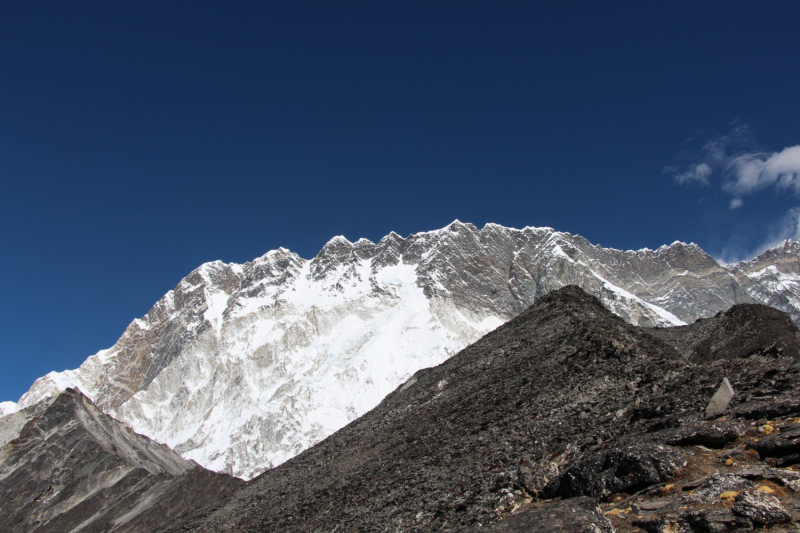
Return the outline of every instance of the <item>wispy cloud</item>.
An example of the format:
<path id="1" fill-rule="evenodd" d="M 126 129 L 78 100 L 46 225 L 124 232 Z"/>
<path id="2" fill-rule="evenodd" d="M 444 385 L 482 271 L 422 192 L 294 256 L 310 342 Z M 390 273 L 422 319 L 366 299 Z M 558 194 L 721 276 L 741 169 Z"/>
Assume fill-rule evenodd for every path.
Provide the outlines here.
<path id="1" fill-rule="evenodd" d="M 796 194 L 800 193 L 800 145 L 784 148 L 781 152 L 767 153 L 756 153 L 742 154 L 731 160 L 725 173 L 723 187 L 725 191 L 738 197 L 771 187 L 775 187 L 778 191 L 788 191 Z"/>
<path id="2" fill-rule="evenodd" d="M 672 176 L 678 185 L 688 185 L 711 186 L 714 176 L 718 179 L 721 189 L 733 197 L 729 205 L 730 210 L 738 209 L 744 205 L 743 197 L 771 187 L 777 191 L 800 196 L 800 145 L 788 147 L 779 152 L 770 152 L 757 149 L 752 131 L 745 125 L 738 125 L 725 135 L 709 138 L 699 134 L 687 142 L 687 147 L 678 154 L 678 164 L 665 167 L 664 172 Z"/>
<path id="3" fill-rule="evenodd" d="M 700 132 L 686 142 L 684 147 L 678 155 L 676 164 L 662 169 L 667 174 L 672 175 L 675 181 L 681 185 L 692 185 L 709 186 L 711 176 L 716 173 L 720 174 L 728 165 L 731 159 L 731 153 L 739 153 L 750 150 L 755 145 L 753 136 L 748 126 L 744 125 L 739 125 L 723 136 L 710 136 L 704 133 Z"/>
<path id="4" fill-rule="evenodd" d="M 771 227 L 768 232 L 767 237 L 756 249 L 754 255 L 758 255 L 763 252 L 780 244 L 785 240 L 800 240 L 800 208 L 792 208 L 783 217 L 783 218 Z"/>
<path id="5" fill-rule="evenodd" d="M 675 174 L 675 181 L 682 185 L 694 183 L 701 185 L 709 185 L 709 178 L 713 172 L 713 168 L 704 162 L 701 162 L 682 172 Z M 675 167 L 666 167 L 671 170 Z"/>
<path id="6" fill-rule="evenodd" d="M 800 207 L 790 209 L 781 217 L 765 228 L 764 234 L 760 240 L 751 243 L 741 235 L 734 234 L 729 236 L 728 242 L 722 250 L 717 251 L 714 255 L 716 260 L 722 264 L 730 264 L 753 258 L 768 250 L 777 246 L 786 240 L 800 240 Z"/>

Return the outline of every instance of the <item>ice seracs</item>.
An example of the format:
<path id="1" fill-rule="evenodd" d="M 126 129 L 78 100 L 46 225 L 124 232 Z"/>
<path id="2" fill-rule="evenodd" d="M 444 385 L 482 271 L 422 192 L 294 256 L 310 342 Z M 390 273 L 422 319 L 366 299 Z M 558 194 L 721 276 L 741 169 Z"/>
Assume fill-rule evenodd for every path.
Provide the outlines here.
<path id="1" fill-rule="evenodd" d="M 107 413 L 208 468 L 247 479 L 290 458 L 366 412 L 420 368 L 436 365 L 519 313 L 549 291 L 572 283 L 582 287 L 631 324 L 666 327 L 691 322 L 742 302 L 771 300 L 798 315 L 800 275 L 795 242 L 753 263 L 723 267 L 697 246 L 678 242 L 652 250 L 622 251 L 593 245 L 584 238 L 546 228 L 527 227 L 520 230 L 489 223 L 482 228 L 455 221 L 444 228 L 403 237 L 393 232 L 374 243 L 364 238 L 353 242 L 340 235 L 331 239 L 310 261 L 282 247 L 243 265 L 212 262 L 199 266 L 160 300 L 146 316 L 132 322 L 116 345 L 91 357 L 78 369 L 44 376 L 20 399 L 19 407 L 29 406 L 67 387 L 77 387 Z M 3 403 L 5 412 L 16 408 Z"/>

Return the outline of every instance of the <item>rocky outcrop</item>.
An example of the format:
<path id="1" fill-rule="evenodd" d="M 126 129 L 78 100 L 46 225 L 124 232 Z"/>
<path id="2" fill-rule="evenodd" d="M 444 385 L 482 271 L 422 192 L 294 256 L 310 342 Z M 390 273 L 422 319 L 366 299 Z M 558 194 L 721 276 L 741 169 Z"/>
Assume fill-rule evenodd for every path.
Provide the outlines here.
<path id="1" fill-rule="evenodd" d="M 702 423 L 698 422 L 690 423 L 681 426 L 679 431 L 666 441 L 667 444 L 679 446 L 690 446 L 697 445 L 712 448 L 722 448 L 727 444 L 735 441 L 744 435 L 746 431 L 746 426 L 741 420 L 716 420 L 709 423 Z"/>
<path id="2" fill-rule="evenodd" d="M 757 355 L 770 355 L 778 358 L 784 351 L 795 354 L 800 348 L 800 333 L 793 329 L 790 317 L 785 313 L 771 307 L 746 305 L 736 305 L 727 310 L 719 312 L 716 316 L 686 326 L 667 328 L 653 328 L 649 333 L 664 340 L 675 348 L 687 359 L 696 362 L 711 362 L 722 359 L 748 358 Z"/>
<path id="3" fill-rule="evenodd" d="M 55 397 L 2 419 L 0 451 L 0 532 L 150 532 L 195 506 L 206 504 L 242 482 L 234 478 L 211 472 L 183 459 L 166 447 L 137 434 L 98 410 L 90 400 L 74 389 L 68 389 Z"/>
<path id="4" fill-rule="evenodd" d="M 773 458 L 778 465 L 791 464 L 795 464 L 800 463 L 800 424 L 793 424 L 784 428 L 778 433 L 770 434 L 759 441 L 751 444 L 751 447 L 758 452 L 760 456 L 765 457 Z"/>
<path id="5" fill-rule="evenodd" d="M 721 531 L 744 530 L 786 519 L 796 525 L 800 474 L 773 466 L 753 448 L 767 435 L 791 434 L 795 411 L 775 420 L 731 417 L 766 404 L 791 405 L 800 384 L 800 362 L 797 347 L 787 340 L 781 351 L 769 349 L 772 339 L 732 358 L 712 340 L 720 331 L 749 343 L 746 332 L 759 333 L 747 325 L 768 323 L 773 311 L 757 304 L 681 329 L 686 336 L 653 334 L 654 330 L 632 326 L 609 312 L 598 300 L 575 287 L 566 287 L 541 298 L 535 305 L 437 367 L 419 371 L 370 412 L 298 456 L 248 482 L 223 501 L 180 518 L 163 531 L 553 531 L 556 525 L 566 531 Z M 706 404 L 726 378 L 737 392 L 727 410 L 716 418 L 705 419 Z M 776 338 L 792 339 L 799 331 L 790 320 L 774 322 Z M 717 448 L 708 448 L 696 439 L 710 439 Z M 704 352 L 693 349 L 698 346 L 713 346 Z M 775 395 L 764 399 L 767 386 Z"/>
<path id="6" fill-rule="evenodd" d="M 656 444 L 644 444 L 610 449 L 587 457 L 574 464 L 545 487 L 542 496 L 548 499 L 556 497 L 569 498 L 580 496 L 591 496 L 605 498 L 616 493 L 637 491 L 668 479 L 680 468 L 686 465 L 686 459 L 674 448 Z"/>
<path id="7" fill-rule="evenodd" d="M 512 229 L 489 223 L 481 229 L 456 221 L 443 229 L 401 237 L 393 232 L 376 243 L 335 237 L 310 261 L 281 247 L 243 265 L 215 262 L 204 264 L 186 277 L 142 318 L 133 321 L 113 348 L 94 354 L 77 370 L 50 374 L 38 380 L 18 404 L 27 408 L 67 387 L 79 388 L 105 412 L 210 469 L 249 478 L 292 457 L 376 406 L 383 398 L 420 369 L 435 366 L 553 291 L 569 284 L 578 285 L 632 325 L 669 326 L 711 317 L 739 303 L 768 302 L 800 318 L 800 265 L 796 243 L 787 242 L 749 262 L 723 267 L 696 245 L 677 242 L 654 250 L 621 251 L 592 244 L 582 237 L 545 228 Z M 702 351 L 750 350 L 733 342 L 706 337 L 709 346 L 686 347 Z M 0 413 L 12 412 L 13 406 L 2 404 Z"/>
<path id="8" fill-rule="evenodd" d="M 603 515 L 594 498 L 574 498 L 568 500 L 543 502 L 531 505 L 517 513 L 498 523 L 490 524 L 485 527 L 478 527 L 471 529 L 473 533 L 489 532 L 518 533 L 549 533 L 557 531 L 563 533 L 614 533 L 615 531 L 608 518 Z"/>

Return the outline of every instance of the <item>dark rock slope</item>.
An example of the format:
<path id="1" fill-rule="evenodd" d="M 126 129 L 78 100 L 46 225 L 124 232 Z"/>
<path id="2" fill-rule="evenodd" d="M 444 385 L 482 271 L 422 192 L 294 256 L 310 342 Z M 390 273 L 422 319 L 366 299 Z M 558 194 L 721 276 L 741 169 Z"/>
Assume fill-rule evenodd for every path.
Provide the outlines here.
<path id="1" fill-rule="evenodd" d="M 205 504 L 241 483 L 238 479 L 206 470 L 182 458 L 168 448 L 137 434 L 97 409 L 91 401 L 74 389 L 68 389 L 57 397 L 4 418 L 0 427 L 0 532 L 149 532 L 194 506 Z"/>
<path id="2" fill-rule="evenodd" d="M 794 475 L 779 467 L 800 459 L 800 437 L 776 442 L 760 451 L 753 448 L 764 433 L 778 435 L 790 430 L 791 414 L 800 414 L 798 348 L 800 332 L 786 315 L 760 305 L 742 304 L 716 316 L 676 330 L 652 330 L 630 326 L 577 287 L 567 287 L 547 295 L 529 309 L 436 368 L 420 371 L 371 411 L 306 452 L 260 476 L 210 506 L 188 514 L 164 528 L 169 531 L 555 531 L 722 531 L 796 521 L 791 489 L 775 487 L 769 501 L 750 492 L 783 477 L 788 487 Z M 704 407 L 726 377 L 738 392 L 724 417 L 704 421 Z M 758 518 L 771 512 L 776 521 Z"/>

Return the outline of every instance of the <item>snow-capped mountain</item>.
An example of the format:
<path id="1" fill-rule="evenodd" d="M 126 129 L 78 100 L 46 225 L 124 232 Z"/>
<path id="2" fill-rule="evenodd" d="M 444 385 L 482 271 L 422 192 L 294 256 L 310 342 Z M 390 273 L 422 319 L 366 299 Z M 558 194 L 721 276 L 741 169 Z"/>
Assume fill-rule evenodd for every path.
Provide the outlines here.
<path id="1" fill-rule="evenodd" d="M 68 387 L 77 387 L 104 411 L 207 468 L 247 479 L 288 459 L 367 412 L 417 370 L 440 363 L 535 302 L 542 295 L 568 284 L 577 284 L 630 323 L 649 326 L 679 325 L 716 314 L 736 303 L 759 301 L 787 310 L 797 322 L 800 312 L 800 266 L 797 243 L 787 242 L 749 262 L 723 267 L 694 244 L 674 243 L 655 250 L 623 251 L 603 248 L 579 237 L 545 228 L 512 229 L 489 223 L 482 229 L 456 221 L 443 229 L 401 237 L 393 232 L 376 244 L 364 239 L 352 243 L 343 237 L 332 238 L 314 259 L 306 260 L 282 247 L 246 264 L 205 263 L 186 277 L 144 317 L 133 321 L 115 345 L 88 358 L 79 369 L 45 375 L 15 405 L 3 404 L 4 413 L 31 405 Z"/>
<path id="2" fill-rule="evenodd" d="M 749 261 L 745 261 L 729 266 L 728 270 L 736 277 L 738 283 L 758 302 L 783 310 L 791 316 L 794 323 L 800 325 L 800 277 L 798 273 L 798 254 L 800 254 L 800 243 L 793 241 L 784 242 Z"/>

